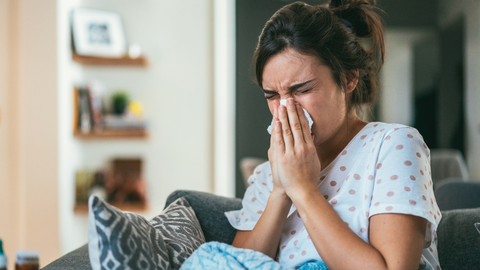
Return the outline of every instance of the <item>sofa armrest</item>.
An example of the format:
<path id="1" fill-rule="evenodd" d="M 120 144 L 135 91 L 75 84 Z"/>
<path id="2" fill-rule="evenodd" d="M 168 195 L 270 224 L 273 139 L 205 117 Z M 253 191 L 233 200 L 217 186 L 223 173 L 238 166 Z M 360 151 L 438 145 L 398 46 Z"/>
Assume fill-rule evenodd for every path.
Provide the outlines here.
<path id="1" fill-rule="evenodd" d="M 63 256 L 44 267 L 43 270 L 90 270 L 92 269 L 90 264 L 88 252 L 88 244 L 87 244 Z"/>
<path id="2" fill-rule="evenodd" d="M 438 240 L 438 255 L 442 269 L 447 270 L 453 269 L 457 270 L 462 269 L 477 269 L 480 264 L 480 235 L 477 231 L 474 225 L 476 222 L 480 222 L 480 208 L 476 208 L 472 209 L 462 209 L 447 211 L 442 211 L 442 219 L 439 225 L 437 234 Z"/>
<path id="3" fill-rule="evenodd" d="M 241 200 L 237 198 L 227 198 L 203 192 L 183 190 L 179 190 L 172 193 L 167 199 L 165 207 L 166 207 L 178 198 L 183 197 L 188 201 L 195 212 L 207 242 L 212 241 L 216 241 L 231 244 L 236 234 L 236 229 L 231 226 L 224 214 L 225 211 L 237 210 L 242 208 Z"/>

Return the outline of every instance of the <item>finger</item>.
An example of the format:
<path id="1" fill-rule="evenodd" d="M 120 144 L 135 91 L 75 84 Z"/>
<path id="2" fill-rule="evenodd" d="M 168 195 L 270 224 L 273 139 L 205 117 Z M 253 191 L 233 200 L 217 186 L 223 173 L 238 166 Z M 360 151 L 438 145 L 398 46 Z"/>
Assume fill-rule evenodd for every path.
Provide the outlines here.
<path id="1" fill-rule="evenodd" d="M 296 104 L 296 108 L 298 116 L 299 116 L 300 124 L 302 128 L 304 141 L 308 144 L 313 142 L 311 134 L 309 125 L 304 112 L 303 109 L 300 104 Z"/>
<path id="2" fill-rule="evenodd" d="M 285 152 L 285 148 L 284 139 L 282 133 L 283 133 L 282 126 L 282 122 L 277 118 L 274 122 L 274 131 L 272 132 L 272 136 L 271 147 L 273 147 L 274 157 L 276 158 L 280 155 L 278 154 L 282 154 Z"/>
<path id="3" fill-rule="evenodd" d="M 299 120 L 300 115 L 298 112 L 297 107 L 293 99 L 288 99 L 287 104 L 288 117 L 290 126 L 292 133 L 293 133 L 294 145 L 298 145 L 300 143 L 305 143 L 304 135 L 302 129 L 302 127 L 300 119 Z"/>
<path id="4" fill-rule="evenodd" d="M 280 118 L 283 134 L 283 140 L 285 144 L 285 151 L 290 151 L 294 146 L 294 140 L 293 135 L 291 130 L 287 113 L 287 108 L 283 105 L 279 107 L 279 120 Z"/>

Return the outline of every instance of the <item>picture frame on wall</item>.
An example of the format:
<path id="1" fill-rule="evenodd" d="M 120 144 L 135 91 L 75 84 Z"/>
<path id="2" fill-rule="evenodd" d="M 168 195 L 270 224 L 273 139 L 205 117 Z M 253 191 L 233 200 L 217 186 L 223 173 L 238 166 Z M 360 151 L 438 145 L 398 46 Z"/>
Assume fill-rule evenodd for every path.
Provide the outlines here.
<path id="1" fill-rule="evenodd" d="M 72 11 L 71 16 L 71 24 L 74 50 L 77 54 L 85 56 L 110 57 L 121 57 L 125 55 L 127 51 L 127 44 L 125 34 L 121 17 L 118 13 L 107 11 L 83 8 L 77 8 Z"/>

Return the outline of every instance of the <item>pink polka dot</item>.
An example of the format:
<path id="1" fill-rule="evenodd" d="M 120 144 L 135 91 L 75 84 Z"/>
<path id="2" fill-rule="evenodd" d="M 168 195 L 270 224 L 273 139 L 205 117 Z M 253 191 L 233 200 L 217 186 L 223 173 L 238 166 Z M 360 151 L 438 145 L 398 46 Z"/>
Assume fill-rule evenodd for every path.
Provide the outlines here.
<path id="1" fill-rule="evenodd" d="M 393 207 L 392 206 L 388 206 L 384 209 L 387 211 L 389 211 L 393 210 Z"/>
<path id="2" fill-rule="evenodd" d="M 326 195 L 324 197 L 327 201 L 329 197 L 330 196 Z"/>
<path id="3" fill-rule="evenodd" d="M 242 217 L 244 214 L 244 212 L 241 212 Z"/>
<path id="4" fill-rule="evenodd" d="M 348 209 L 348 210 L 352 212 L 356 210 L 357 209 L 353 206 Z"/>
<path id="5" fill-rule="evenodd" d="M 357 174 L 354 174 L 354 178 L 357 180 L 360 180 L 361 178 L 361 176 Z"/>
<path id="6" fill-rule="evenodd" d="M 394 196 L 394 192 L 391 191 L 387 193 L 387 196 L 391 197 Z"/>
<path id="7" fill-rule="evenodd" d="M 249 221 L 248 220 L 248 218 L 246 218 L 245 222 Z"/>
<path id="8" fill-rule="evenodd" d="M 341 166 L 340 169 L 341 171 L 345 171 L 346 169 L 346 167 L 345 166 Z"/>
<path id="9" fill-rule="evenodd" d="M 419 158 L 421 158 L 421 154 L 418 152 L 417 151 L 416 156 Z"/>
<path id="10" fill-rule="evenodd" d="M 373 141 L 373 137 L 370 141 L 371 143 Z"/>
<path id="11" fill-rule="evenodd" d="M 437 264 L 436 270 L 441 270 L 440 266 L 438 265 Z"/>
<path id="12" fill-rule="evenodd" d="M 262 182 L 262 185 L 266 186 L 268 185 L 264 182 Z"/>
<path id="13" fill-rule="evenodd" d="M 336 192 L 338 193 L 340 190 L 340 188 L 338 188 Z"/>
<path id="14" fill-rule="evenodd" d="M 408 192 L 412 190 L 408 187 L 404 187 L 404 190 Z"/>
<path id="15" fill-rule="evenodd" d="M 311 240 L 311 239 L 310 235 L 307 235 L 307 239 L 310 240 Z"/>
<path id="16" fill-rule="evenodd" d="M 296 234 L 296 230 L 292 230 L 291 232 L 291 236 L 292 235 Z"/>
<path id="17" fill-rule="evenodd" d="M 273 175 L 271 173 L 267 175 L 269 176 L 269 177 Z"/>
<path id="18" fill-rule="evenodd" d="M 404 164 L 407 166 L 411 166 L 412 164 L 412 162 L 407 160 L 406 162 L 405 160 Z"/>
<path id="19" fill-rule="evenodd" d="M 379 206 L 380 202 L 377 202 L 373 205 L 378 206 Z"/>
<path id="20" fill-rule="evenodd" d="M 386 129 L 381 129 L 380 132 L 382 132 Z"/>
<path id="21" fill-rule="evenodd" d="M 295 247 L 297 245 L 299 240 L 295 240 L 294 243 Z"/>
<path id="22" fill-rule="evenodd" d="M 257 171 L 256 174 L 260 174 L 261 172 L 262 171 Z"/>
<path id="23" fill-rule="evenodd" d="M 305 256 L 307 252 L 304 250 L 303 250 L 301 254 L 303 255 L 301 256 Z"/>
<path id="24" fill-rule="evenodd" d="M 427 191 L 427 187 L 426 184 L 424 184 L 424 187 Z"/>
<path id="25" fill-rule="evenodd" d="M 250 200 L 253 202 L 257 201 L 256 200 L 256 198 L 254 197 Z"/>
<path id="26" fill-rule="evenodd" d="M 412 174 L 410 177 L 411 180 L 415 181 L 416 179 Z"/>
<path id="27" fill-rule="evenodd" d="M 347 150 L 344 150 L 342 153 L 342 155 L 346 155 L 347 154 Z"/>
<path id="28" fill-rule="evenodd" d="M 337 204 L 337 200 L 335 199 L 334 198 L 331 202 L 331 204 Z"/>
<path id="29" fill-rule="evenodd" d="M 420 170 L 421 175 L 425 175 L 424 174 L 423 170 Z"/>
<path id="30" fill-rule="evenodd" d="M 379 179 L 375 182 L 378 184 L 380 184 L 382 180 L 380 179 Z"/>
<path id="31" fill-rule="evenodd" d="M 257 211 L 257 214 L 262 214 L 263 212 L 264 211 L 261 210 Z"/>
<path id="32" fill-rule="evenodd" d="M 346 182 L 348 180 L 350 175 L 347 175 L 346 180 L 345 178 Z"/>
<path id="33" fill-rule="evenodd" d="M 289 259 L 293 259 L 294 258 L 294 254 L 290 254 L 289 257 Z"/>
<path id="34" fill-rule="evenodd" d="M 426 150 L 427 148 L 427 146 L 424 142 L 423 145 Z"/>
<path id="35" fill-rule="evenodd" d="M 393 175 L 389 178 L 392 180 L 397 180 L 398 178 L 398 176 L 397 175 Z"/>
<path id="36" fill-rule="evenodd" d="M 394 131 L 398 130 L 400 128 L 395 128 Z"/>
<path id="37" fill-rule="evenodd" d="M 369 211 L 366 211 L 365 214 L 366 217 L 370 216 L 369 215 Z"/>
<path id="38" fill-rule="evenodd" d="M 366 135 L 362 135 L 361 138 L 362 140 L 366 138 Z"/>
<path id="39" fill-rule="evenodd" d="M 426 195 L 422 195 L 422 198 L 425 202 L 427 200 L 425 196 Z"/>
<path id="40" fill-rule="evenodd" d="M 368 196 L 366 195 L 364 195 L 364 199 L 367 200 Z"/>
<path id="41" fill-rule="evenodd" d="M 413 135 L 409 134 L 406 136 L 409 138 L 413 138 Z"/>
<path id="42" fill-rule="evenodd" d="M 366 143 L 364 143 L 363 147 L 365 147 Z"/>
<path id="43" fill-rule="evenodd" d="M 286 245 L 282 245 L 284 246 L 281 246 L 281 250 L 284 250 L 286 247 Z"/>
<path id="44" fill-rule="evenodd" d="M 335 181 L 331 181 L 330 184 L 332 186 L 336 186 L 337 182 Z"/>
<path id="45" fill-rule="evenodd" d="M 404 148 L 404 146 L 402 145 L 397 145 L 395 148 L 398 150 L 400 150 Z"/>
<path id="46" fill-rule="evenodd" d="M 416 205 L 416 201 L 414 200 L 409 200 L 409 203 L 412 205 Z"/>
<path id="47" fill-rule="evenodd" d="M 391 136 L 388 136 L 384 139 L 386 140 L 390 140 L 391 138 Z"/>
<path id="48" fill-rule="evenodd" d="M 295 269 L 299 269 L 301 267 L 299 266 L 295 266 L 294 270 Z"/>
<path id="49" fill-rule="evenodd" d="M 382 163 L 378 163 L 376 166 L 376 169 L 380 169 L 382 167 Z"/>
<path id="50" fill-rule="evenodd" d="M 379 124 L 375 124 L 374 127 L 377 127 L 378 125 Z"/>
<path id="51" fill-rule="evenodd" d="M 350 191 L 349 189 L 349 194 L 354 195 L 356 193 L 355 190 L 351 189 Z"/>
<path id="52" fill-rule="evenodd" d="M 360 230 L 361 233 L 365 233 L 367 231 L 363 226 Z"/>
<path id="53" fill-rule="evenodd" d="M 378 130 L 373 133 L 374 134 L 375 134 L 379 131 Z"/>
<path id="54" fill-rule="evenodd" d="M 322 181 L 327 177 L 325 176 L 323 176 L 319 179 Z"/>
<path id="55" fill-rule="evenodd" d="M 368 178 L 368 180 L 373 180 L 374 176 L 373 178 L 373 175 L 369 175 Z"/>

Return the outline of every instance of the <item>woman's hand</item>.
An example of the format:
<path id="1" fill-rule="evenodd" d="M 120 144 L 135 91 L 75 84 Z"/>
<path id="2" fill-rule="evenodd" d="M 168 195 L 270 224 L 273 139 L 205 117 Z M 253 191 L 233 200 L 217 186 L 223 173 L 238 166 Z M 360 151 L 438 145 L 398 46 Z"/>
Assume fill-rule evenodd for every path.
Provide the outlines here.
<path id="1" fill-rule="evenodd" d="M 274 125 L 271 138 L 271 143 L 269 151 L 269 158 L 272 169 L 274 187 L 283 191 L 291 198 L 293 193 L 308 189 L 317 189 L 319 176 L 321 167 L 305 115 L 300 105 L 295 103 L 293 99 L 289 99 L 286 106 L 279 106 L 279 102 L 275 100 L 274 107 Z"/>

